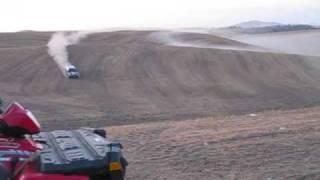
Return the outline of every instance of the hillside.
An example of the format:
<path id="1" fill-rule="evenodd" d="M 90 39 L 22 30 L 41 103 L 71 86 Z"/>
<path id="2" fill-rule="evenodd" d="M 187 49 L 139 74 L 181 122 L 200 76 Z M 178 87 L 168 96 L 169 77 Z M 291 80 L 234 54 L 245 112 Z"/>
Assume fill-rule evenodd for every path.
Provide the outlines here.
<path id="1" fill-rule="evenodd" d="M 12 38 L 7 38 L 1 42 L 0 55 L 0 89 L 1 95 L 6 101 L 17 100 L 30 108 L 43 123 L 45 128 L 68 128 L 88 125 L 93 126 L 123 124 L 129 124 L 148 121 L 174 119 L 227 114 L 235 114 L 282 108 L 296 108 L 319 104 L 320 100 L 320 74 L 316 58 L 293 55 L 251 51 L 246 44 L 241 43 L 218 37 L 207 35 L 201 35 L 201 39 L 212 39 L 205 43 L 213 46 L 218 42 L 227 46 L 246 46 L 245 50 L 237 50 L 208 48 L 180 47 L 165 44 L 149 37 L 152 31 L 120 31 L 116 32 L 100 33 L 91 35 L 80 43 L 69 47 L 70 61 L 77 66 L 83 77 L 79 80 L 69 80 L 63 77 L 57 66 L 48 54 L 46 44 L 49 38 L 48 34 L 22 33 L 11 34 Z M 183 39 L 190 43 L 195 33 L 184 34 Z M 30 39 L 30 43 L 21 43 L 25 39 Z M 8 35 L 0 35 L 4 39 Z"/>
<path id="2" fill-rule="evenodd" d="M 191 119 L 180 122 L 164 122 L 111 127 L 107 128 L 108 132 L 123 142 L 125 154 L 130 163 L 127 175 L 128 180 L 146 179 L 169 180 L 192 180 L 196 179 L 203 180 L 255 180 L 260 179 L 271 180 L 316 180 L 320 178 L 319 167 L 320 158 L 319 130 L 320 109 L 318 108 L 302 109 L 291 111 L 276 111 L 260 113 L 255 116 L 246 115 L 209 118 Z"/>
<path id="3" fill-rule="evenodd" d="M 320 39 L 320 30 L 301 30 L 303 31 L 285 32 L 272 33 L 260 34 L 242 34 L 234 35 L 232 38 L 239 41 L 275 50 L 281 52 L 286 53 L 306 55 L 315 56 L 320 56 L 320 47 L 318 43 Z"/>

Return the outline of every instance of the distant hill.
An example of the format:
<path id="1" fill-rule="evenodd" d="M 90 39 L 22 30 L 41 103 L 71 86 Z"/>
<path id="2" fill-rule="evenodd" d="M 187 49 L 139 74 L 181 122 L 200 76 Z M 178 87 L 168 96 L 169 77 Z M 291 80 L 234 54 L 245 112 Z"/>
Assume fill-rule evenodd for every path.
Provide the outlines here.
<path id="1" fill-rule="evenodd" d="M 248 22 L 245 22 L 226 27 L 221 29 L 230 31 L 235 32 L 250 34 L 260 34 L 264 33 L 281 32 L 295 31 L 308 30 L 312 30 L 319 29 L 319 27 L 311 25 L 297 24 L 283 24 L 275 22 L 252 21 L 251 21 L 246 21 Z"/>
<path id="2" fill-rule="evenodd" d="M 248 21 L 237 24 L 236 24 L 230 27 L 236 27 L 244 29 L 259 28 L 269 27 L 274 26 L 279 26 L 283 25 L 283 24 L 275 22 L 266 22 L 260 21 L 254 20 L 256 21 Z"/>
<path id="3" fill-rule="evenodd" d="M 309 30 L 319 29 L 319 28 L 309 25 L 276 25 L 278 26 L 273 26 L 257 28 L 243 29 L 240 31 L 243 33 L 257 34 L 262 33 L 282 32 L 294 31 Z"/>

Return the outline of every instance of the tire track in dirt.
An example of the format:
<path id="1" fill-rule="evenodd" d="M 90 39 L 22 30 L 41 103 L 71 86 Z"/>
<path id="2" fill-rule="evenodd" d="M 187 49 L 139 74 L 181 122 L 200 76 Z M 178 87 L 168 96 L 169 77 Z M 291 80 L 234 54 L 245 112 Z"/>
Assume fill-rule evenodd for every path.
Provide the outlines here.
<path id="1" fill-rule="evenodd" d="M 185 179 L 189 180 L 196 179 L 204 180 L 215 179 L 228 179 L 232 180 L 239 179 L 247 180 L 264 179 L 274 179 L 278 180 L 291 179 L 316 179 L 320 176 L 319 169 L 320 125 L 318 120 L 320 117 L 319 108 L 308 109 L 284 112 L 278 111 L 262 113 L 256 117 L 244 116 L 237 116 L 214 118 L 199 119 L 180 122 L 151 123 L 147 124 L 112 127 L 107 128 L 109 134 L 121 140 L 125 147 L 125 154 L 128 158 L 130 165 L 128 171 L 128 179 L 168 179 L 172 180 Z"/>

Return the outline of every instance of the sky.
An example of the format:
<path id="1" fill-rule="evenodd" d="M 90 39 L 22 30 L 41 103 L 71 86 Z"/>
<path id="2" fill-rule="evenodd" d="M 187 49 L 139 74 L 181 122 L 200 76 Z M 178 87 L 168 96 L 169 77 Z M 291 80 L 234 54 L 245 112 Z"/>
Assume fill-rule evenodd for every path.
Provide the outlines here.
<path id="1" fill-rule="evenodd" d="M 244 21 L 254 20 L 273 21 L 284 23 L 299 23 L 320 25 L 320 0 L 160 0 L 156 1 L 152 0 L 0 0 L 0 31 L 5 32 L 25 30 L 37 30 L 41 31 L 56 30 L 89 30 L 111 28 L 174 28 L 197 27 L 218 27 L 232 25 Z"/>

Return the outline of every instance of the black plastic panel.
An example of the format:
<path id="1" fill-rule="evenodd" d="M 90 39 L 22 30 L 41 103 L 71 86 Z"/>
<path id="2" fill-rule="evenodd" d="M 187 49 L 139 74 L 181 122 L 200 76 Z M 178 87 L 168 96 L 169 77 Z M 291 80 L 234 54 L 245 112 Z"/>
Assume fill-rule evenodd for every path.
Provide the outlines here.
<path id="1" fill-rule="evenodd" d="M 114 161 L 119 159 L 121 155 L 120 148 L 121 145 L 117 143 L 111 143 L 106 139 L 90 131 L 86 130 L 75 130 L 73 131 L 57 131 L 40 133 L 39 135 L 33 136 L 34 140 L 43 143 L 45 148 L 41 151 L 40 156 L 40 168 L 41 172 L 50 173 L 69 173 L 89 171 L 98 170 L 102 169 L 106 170 L 110 162 Z"/>

